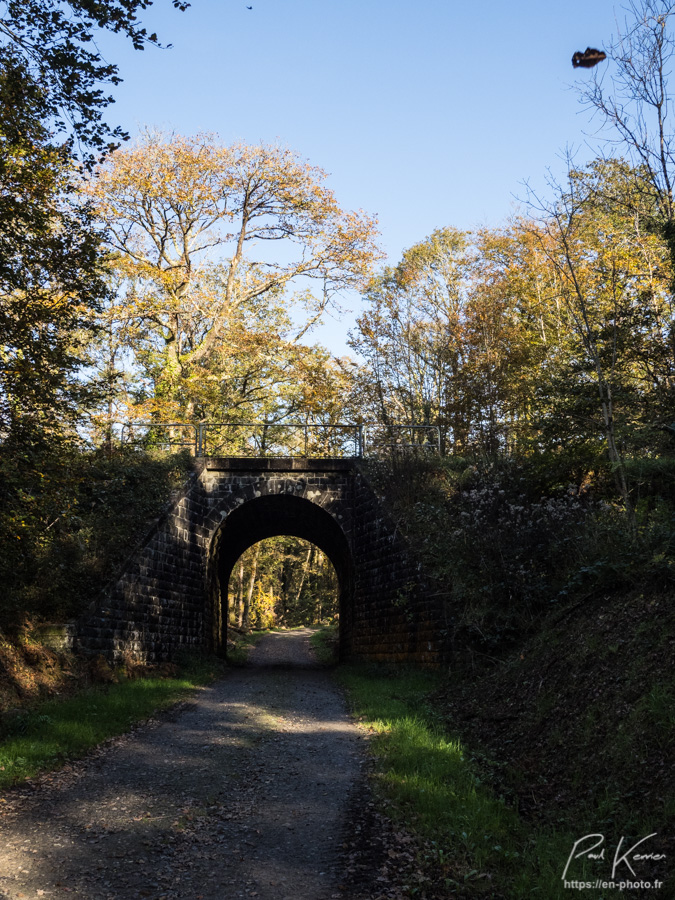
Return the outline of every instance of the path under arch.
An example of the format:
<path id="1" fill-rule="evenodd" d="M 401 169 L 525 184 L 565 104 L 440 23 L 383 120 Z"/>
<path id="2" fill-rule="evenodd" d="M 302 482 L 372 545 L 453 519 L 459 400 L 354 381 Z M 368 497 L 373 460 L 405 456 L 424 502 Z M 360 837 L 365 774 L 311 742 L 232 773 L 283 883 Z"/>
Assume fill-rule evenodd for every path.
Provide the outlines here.
<path id="1" fill-rule="evenodd" d="M 342 696 L 327 672 L 314 664 L 309 644 L 311 629 L 267 635 L 252 652 L 249 667 L 229 671 L 222 680 L 197 692 L 194 699 L 160 721 L 143 726 L 54 779 L 47 778 L 35 788 L 5 792 L 0 820 L 0 895 L 6 898 L 70 896 L 91 900 L 161 900 L 225 900 L 254 897 L 258 900 L 324 900 L 345 894 L 339 891 L 340 860 L 350 796 L 359 788 L 364 757 L 364 738 L 347 714 Z"/>
<path id="2" fill-rule="evenodd" d="M 307 540 L 324 552 L 334 568 L 338 580 L 339 602 L 339 621 L 351 622 L 354 579 L 354 562 L 347 538 L 335 518 L 318 505 L 302 497 L 281 494 L 263 496 L 244 503 L 226 517 L 213 541 L 217 546 L 214 565 L 219 583 L 221 609 L 218 616 L 222 631 L 218 643 L 225 648 L 227 641 L 228 616 L 232 602 L 228 594 L 231 573 L 242 553 L 255 544 L 268 538 L 285 535 Z"/>

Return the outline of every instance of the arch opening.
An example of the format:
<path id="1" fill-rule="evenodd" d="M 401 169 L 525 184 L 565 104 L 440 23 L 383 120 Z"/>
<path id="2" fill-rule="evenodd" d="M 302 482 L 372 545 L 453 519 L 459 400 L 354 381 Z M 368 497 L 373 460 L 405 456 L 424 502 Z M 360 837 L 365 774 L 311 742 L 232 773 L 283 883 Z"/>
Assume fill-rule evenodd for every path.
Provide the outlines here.
<path id="1" fill-rule="evenodd" d="M 221 655 L 226 656 L 228 622 L 231 610 L 237 604 L 232 588 L 237 579 L 235 568 L 244 553 L 267 539 L 281 537 L 296 538 L 315 546 L 330 561 L 337 581 L 337 615 L 340 637 L 340 655 L 344 652 L 349 631 L 354 579 L 352 554 L 346 536 L 335 518 L 320 506 L 304 498 L 285 494 L 276 494 L 256 498 L 243 503 L 225 518 L 214 540 L 215 545 L 212 566 L 212 648 Z"/>
<path id="2" fill-rule="evenodd" d="M 337 576 L 334 567 L 327 556 L 317 545 L 304 539 L 285 535 L 278 535 L 253 544 L 239 558 L 233 567 L 228 586 L 228 627 L 240 630 L 334 625 L 339 621 L 338 592 Z"/>

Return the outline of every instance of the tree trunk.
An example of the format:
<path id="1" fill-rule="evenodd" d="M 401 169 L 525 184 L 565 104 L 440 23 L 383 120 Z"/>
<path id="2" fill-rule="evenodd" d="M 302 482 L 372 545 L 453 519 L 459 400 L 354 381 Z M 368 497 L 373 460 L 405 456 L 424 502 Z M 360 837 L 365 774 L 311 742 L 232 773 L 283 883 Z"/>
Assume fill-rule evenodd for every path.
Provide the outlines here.
<path id="1" fill-rule="evenodd" d="M 310 565 L 314 549 L 314 545 L 310 543 L 308 550 L 306 559 L 303 568 L 300 581 L 296 595 L 295 605 L 297 610 L 299 606 L 302 591 Z"/>
<path id="2" fill-rule="evenodd" d="M 238 589 L 236 607 L 236 619 L 238 628 L 242 630 L 244 613 L 244 564 L 243 560 L 240 556 L 238 574 Z"/>
<path id="3" fill-rule="evenodd" d="M 255 547 L 254 555 L 251 564 L 251 571 L 248 589 L 245 595 L 242 622 L 242 626 L 245 631 L 250 630 L 250 612 L 257 572 L 260 547 L 258 543 Z"/>

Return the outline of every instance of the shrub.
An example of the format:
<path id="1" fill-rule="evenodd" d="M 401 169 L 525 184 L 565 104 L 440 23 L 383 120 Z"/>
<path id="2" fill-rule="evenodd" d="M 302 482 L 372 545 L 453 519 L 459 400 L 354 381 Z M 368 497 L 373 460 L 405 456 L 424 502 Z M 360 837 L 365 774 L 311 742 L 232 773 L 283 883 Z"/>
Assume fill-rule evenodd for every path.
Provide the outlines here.
<path id="1" fill-rule="evenodd" d="M 370 468 L 370 474 L 428 569 L 445 587 L 456 626 L 470 636 L 474 644 L 491 653 L 507 645 L 556 603 L 587 598 L 597 593 L 647 583 L 660 588 L 671 582 L 675 571 L 675 518 L 671 501 L 655 494 L 654 485 L 643 483 L 637 530 L 620 506 L 588 487 L 586 478 L 581 484 L 547 485 L 540 459 L 483 461 L 429 458 Z M 599 479 L 604 493 L 607 481 Z"/>
<path id="2" fill-rule="evenodd" d="M 110 458 L 100 451 L 83 452 L 69 447 L 31 448 L 18 453 L 6 446 L 0 446 L 0 543 L 4 548 L 0 561 L 0 629 L 15 628 L 28 617 L 60 622 L 81 612 L 116 573 L 153 520 L 169 502 L 171 493 L 185 482 L 191 463 L 189 456 L 118 452 Z"/>

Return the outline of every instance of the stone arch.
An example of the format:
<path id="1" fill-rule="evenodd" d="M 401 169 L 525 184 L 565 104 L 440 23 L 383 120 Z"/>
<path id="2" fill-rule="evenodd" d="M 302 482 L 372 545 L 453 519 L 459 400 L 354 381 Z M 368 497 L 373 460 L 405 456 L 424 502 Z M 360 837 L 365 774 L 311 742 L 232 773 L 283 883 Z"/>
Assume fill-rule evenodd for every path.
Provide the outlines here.
<path id="1" fill-rule="evenodd" d="M 225 653 L 223 591 L 237 557 L 251 544 L 274 535 L 289 534 L 314 542 L 325 552 L 335 567 L 340 585 L 340 655 L 393 662 L 406 660 L 435 666 L 448 655 L 456 618 L 445 591 L 432 587 L 360 466 L 348 459 L 209 458 L 197 461 L 191 482 L 157 520 L 115 581 L 74 624 L 73 643 L 81 652 L 119 659 L 129 653 L 144 661 L 170 660 L 183 651 L 202 649 Z"/>
<path id="2" fill-rule="evenodd" d="M 267 538 L 284 535 L 305 539 L 313 543 L 324 552 L 335 568 L 339 586 L 340 632 L 342 647 L 351 621 L 354 586 L 354 562 L 349 542 L 341 526 L 333 515 L 316 503 L 302 497 L 282 493 L 256 497 L 243 502 L 223 518 L 212 539 L 209 557 L 209 575 L 212 633 L 212 649 L 226 656 L 227 636 L 228 584 L 233 567 L 243 552 L 251 546 Z"/>

